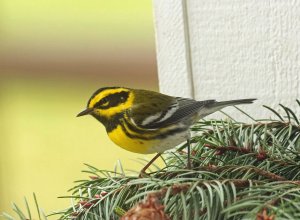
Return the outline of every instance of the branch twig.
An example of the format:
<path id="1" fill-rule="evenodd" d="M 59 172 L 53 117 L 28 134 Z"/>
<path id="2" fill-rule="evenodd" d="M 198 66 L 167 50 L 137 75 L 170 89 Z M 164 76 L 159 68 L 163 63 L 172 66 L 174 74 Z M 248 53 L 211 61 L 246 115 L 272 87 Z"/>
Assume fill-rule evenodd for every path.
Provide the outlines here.
<path id="1" fill-rule="evenodd" d="M 235 165 L 229 165 L 225 166 L 203 166 L 198 168 L 198 170 L 203 170 L 213 172 L 221 172 L 227 169 L 239 169 L 245 171 L 252 171 L 257 174 L 261 176 L 263 176 L 271 180 L 276 181 L 286 181 L 287 179 L 283 177 L 273 173 L 253 166 L 249 166 L 243 167 Z"/>

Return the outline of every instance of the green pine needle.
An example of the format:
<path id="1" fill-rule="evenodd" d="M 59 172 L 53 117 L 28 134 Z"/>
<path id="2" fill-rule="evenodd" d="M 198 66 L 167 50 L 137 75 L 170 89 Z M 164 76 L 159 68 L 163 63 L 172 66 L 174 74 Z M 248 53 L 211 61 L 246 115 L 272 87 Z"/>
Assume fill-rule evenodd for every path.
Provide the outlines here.
<path id="1" fill-rule="evenodd" d="M 202 120 L 191 129 L 197 134 L 192 139 L 192 162 L 193 168 L 190 170 L 185 168 L 187 156 L 184 150 L 186 144 L 182 145 L 177 151 L 170 151 L 163 155 L 164 167 L 151 166 L 156 169 L 148 176 L 141 178 L 127 174 L 119 160 L 116 165 L 114 171 L 102 170 L 87 164 L 85 172 L 91 177 L 85 180 L 76 181 L 76 185 L 70 190 L 72 194 L 63 198 L 71 198 L 73 203 L 70 208 L 55 214 L 60 220 L 69 219 L 118 219 L 130 209 L 143 200 L 150 194 L 155 195 L 164 207 L 164 211 L 173 219 L 254 219 L 263 215 L 273 216 L 277 219 L 300 219 L 300 132 L 299 119 L 296 113 L 286 106 L 280 105 L 284 111 L 284 115 L 273 109 L 266 106 L 280 120 L 256 120 L 246 113 L 239 109 L 241 113 L 252 119 L 254 123 L 248 124 L 231 120 Z M 20 219 L 32 219 L 32 213 L 26 199 L 25 200 L 27 215 L 16 205 L 12 206 Z M 39 218 L 48 219 L 42 212 L 41 213 L 35 194 L 34 199 Z M 14 219 L 7 214 L 3 213 L 4 217 L 9 220 Z M 147 161 L 138 160 L 143 163 Z M 296 102 L 300 105 L 300 101 Z"/>

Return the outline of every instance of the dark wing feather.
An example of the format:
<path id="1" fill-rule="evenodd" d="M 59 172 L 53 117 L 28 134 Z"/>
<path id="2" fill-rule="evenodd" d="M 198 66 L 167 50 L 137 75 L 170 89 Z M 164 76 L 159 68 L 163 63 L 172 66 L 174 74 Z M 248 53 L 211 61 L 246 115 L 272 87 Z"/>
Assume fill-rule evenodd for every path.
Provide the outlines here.
<path id="1" fill-rule="evenodd" d="M 198 112 L 208 104 L 216 103 L 215 102 L 215 100 L 197 101 L 196 101 L 192 99 L 176 98 L 177 102 L 177 108 L 175 112 L 169 117 L 164 120 L 159 121 L 148 125 L 145 127 L 152 129 L 164 127 L 169 125 L 174 124 L 179 122 L 187 117 L 191 116 Z"/>
<path id="2" fill-rule="evenodd" d="M 165 127 L 179 122 L 191 117 L 191 123 L 193 123 L 193 117 L 196 113 L 200 113 L 197 115 L 202 118 L 208 115 L 225 107 L 233 105 L 244 104 L 248 104 L 252 103 L 256 99 L 249 99 L 233 100 L 221 102 L 217 102 L 214 100 L 196 101 L 191 99 L 176 97 L 165 95 L 155 92 L 143 90 L 135 90 L 135 101 L 133 107 L 128 111 L 126 113 L 133 122 L 135 124 L 141 128 L 148 129 L 157 129 Z"/>
<path id="3" fill-rule="evenodd" d="M 191 99 L 176 97 L 178 98 L 173 98 L 172 103 L 171 101 L 168 105 L 164 105 L 160 106 L 159 113 L 158 112 L 154 113 L 158 116 L 156 118 L 147 123 L 142 123 L 145 121 L 141 120 L 134 120 L 137 125 L 145 129 L 155 129 L 165 127 L 169 125 L 174 124 L 182 120 L 187 117 L 192 115 L 200 111 L 200 109 L 201 109 L 208 104 L 215 103 L 215 100 L 197 101 Z M 134 115 L 132 114 L 133 118 L 138 117 L 138 111 L 135 111 Z M 144 119 L 148 117 L 153 117 L 153 115 L 149 114 Z M 157 107 L 156 110 L 158 110 Z"/>

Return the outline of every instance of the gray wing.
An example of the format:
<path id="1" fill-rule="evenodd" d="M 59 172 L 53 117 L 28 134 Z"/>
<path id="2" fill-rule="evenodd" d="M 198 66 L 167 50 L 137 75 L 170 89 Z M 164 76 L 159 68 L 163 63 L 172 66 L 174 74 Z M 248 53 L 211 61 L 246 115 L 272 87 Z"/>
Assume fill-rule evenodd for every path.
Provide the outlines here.
<path id="1" fill-rule="evenodd" d="M 209 105 L 216 102 L 215 100 L 196 101 L 192 99 L 189 99 L 177 97 L 176 102 L 171 105 L 165 110 L 160 113 L 155 115 L 156 116 L 151 116 L 151 115 L 147 118 L 140 124 L 137 126 L 139 126 L 146 129 L 155 129 L 168 126 L 169 125 L 174 124 L 188 117 L 193 115 L 209 104 Z"/>

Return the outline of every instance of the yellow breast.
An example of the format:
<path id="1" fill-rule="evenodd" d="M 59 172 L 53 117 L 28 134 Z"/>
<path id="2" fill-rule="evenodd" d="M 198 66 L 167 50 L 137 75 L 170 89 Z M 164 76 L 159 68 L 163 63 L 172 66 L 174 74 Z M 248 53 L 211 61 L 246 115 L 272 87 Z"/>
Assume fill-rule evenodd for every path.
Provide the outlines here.
<path id="1" fill-rule="evenodd" d="M 158 140 L 147 140 L 129 137 L 123 130 L 120 124 L 115 129 L 108 133 L 109 136 L 112 141 L 119 146 L 126 150 L 137 153 L 146 154 L 153 153 L 153 148 L 152 150 L 150 149 L 154 147 L 158 144 Z"/>

